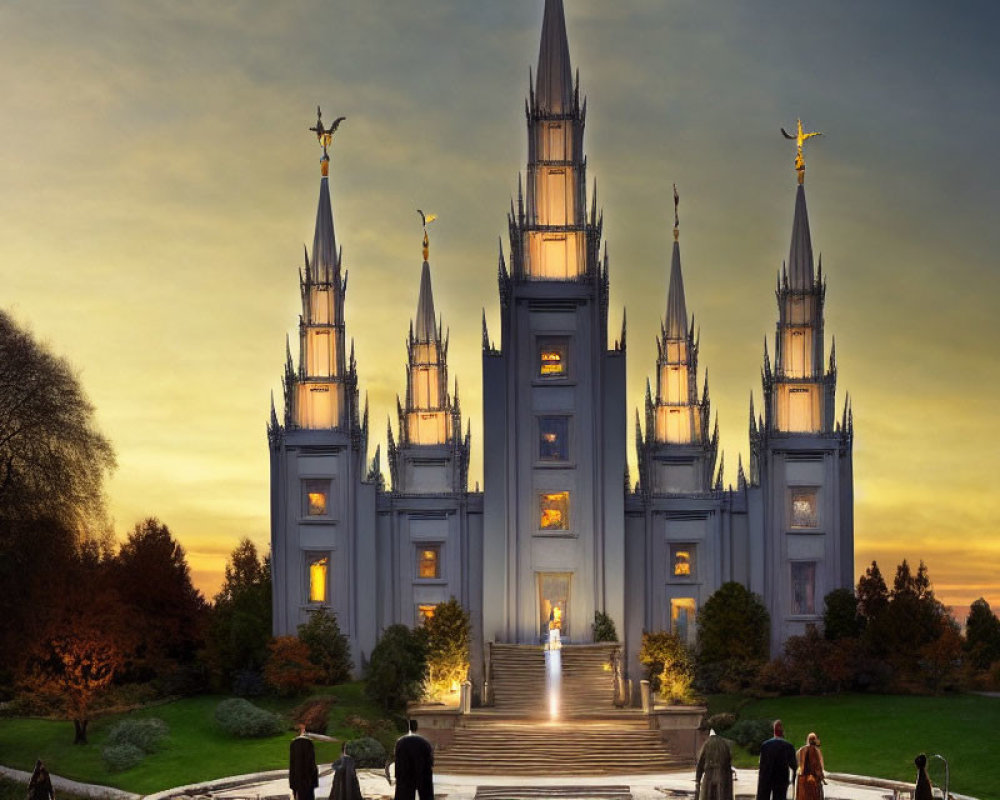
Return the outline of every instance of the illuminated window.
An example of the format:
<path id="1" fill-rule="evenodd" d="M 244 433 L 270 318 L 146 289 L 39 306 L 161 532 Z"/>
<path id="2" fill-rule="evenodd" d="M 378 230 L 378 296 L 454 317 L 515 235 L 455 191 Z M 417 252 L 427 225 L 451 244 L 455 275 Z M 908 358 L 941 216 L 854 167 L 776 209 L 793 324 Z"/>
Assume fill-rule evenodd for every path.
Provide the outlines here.
<path id="1" fill-rule="evenodd" d="M 568 446 L 568 417 L 539 417 L 539 461 L 565 461 L 569 459 Z"/>
<path id="2" fill-rule="evenodd" d="M 303 481 L 304 503 L 305 516 L 316 517 L 324 517 L 329 515 L 329 509 L 330 481 L 323 479 L 307 479 Z"/>
<path id="3" fill-rule="evenodd" d="M 792 615 L 815 615 L 815 592 L 816 562 L 791 562 Z"/>
<path id="4" fill-rule="evenodd" d="M 569 531 L 569 492 L 557 492 L 555 493 L 544 493 L 540 495 L 540 517 L 539 526 L 540 530 L 559 531 Z"/>
<path id="5" fill-rule="evenodd" d="M 671 622 L 670 626 L 671 632 L 678 636 L 683 642 L 690 643 L 694 641 L 696 604 L 694 598 L 675 598 L 670 601 Z"/>
<path id="6" fill-rule="evenodd" d="M 419 578 L 424 579 L 440 579 L 440 545 L 435 544 L 433 545 L 420 545 L 417 549 L 417 573 Z"/>
<path id="7" fill-rule="evenodd" d="M 327 603 L 328 593 L 328 580 L 329 556 L 311 556 L 308 565 L 308 602 L 315 604 Z"/>
<path id="8" fill-rule="evenodd" d="M 435 604 L 421 604 L 417 606 L 418 624 L 422 624 L 428 620 L 434 617 L 436 606 Z"/>
<path id="9" fill-rule="evenodd" d="M 817 528 L 819 524 L 818 515 L 817 488 L 792 488 L 790 492 L 791 522 L 791 528 Z"/>
<path id="10" fill-rule="evenodd" d="M 671 544 L 670 549 L 671 574 L 674 578 L 685 579 L 690 579 L 694 577 L 695 571 L 695 550 L 693 545 L 687 544 Z"/>
<path id="11" fill-rule="evenodd" d="M 539 377 L 566 377 L 568 368 L 568 345 L 565 339 L 544 339 L 539 341 Z"/>

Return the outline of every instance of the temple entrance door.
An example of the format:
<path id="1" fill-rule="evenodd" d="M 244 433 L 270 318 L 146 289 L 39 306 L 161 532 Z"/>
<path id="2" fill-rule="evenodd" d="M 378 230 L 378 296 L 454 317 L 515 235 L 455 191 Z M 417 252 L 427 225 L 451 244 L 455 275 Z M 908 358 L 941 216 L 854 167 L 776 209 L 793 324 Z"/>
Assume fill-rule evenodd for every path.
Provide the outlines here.
<path id="1" fill-rule="evenodd" d="M 571 635 L 569 614 L 572 573 L 537 573 L 537 577 L 539 600 L 539 639 L 548 641 L 550 629 L 557 628 L 560 632 L 560 638 L 565 641 Z"/>

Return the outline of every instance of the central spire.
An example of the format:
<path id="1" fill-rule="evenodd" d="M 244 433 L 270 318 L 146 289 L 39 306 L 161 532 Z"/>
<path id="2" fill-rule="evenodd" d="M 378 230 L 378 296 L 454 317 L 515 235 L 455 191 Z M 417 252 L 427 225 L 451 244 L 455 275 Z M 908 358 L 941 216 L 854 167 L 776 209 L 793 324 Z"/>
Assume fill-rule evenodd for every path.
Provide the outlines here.
<path id="1" fill-rule="evenodd" d="M 536 79 L 536 100 L 538 108 L 544 113 L 556 115 L 572 113 L 572 74 L 563 4 L 562 0 L 546 0 L 544 11 Z"/>
<path id="2" fill-rule="evenodd" d="M 797 187 L 788 265 L 789 281 L 789 286 L 792 291 L 799 292 L 812 291 L 815 278 L 813 253 L 804 186 L 800 183 Z"/>
<path id="3" fill-rule="evenodd" d="M 429 261 L 423 260 L 417 308 L 416 312 L 414 336 L 415 341 L 422 343 L 438 342 L 438 336 L 434 303 L 432 291 Z"/>

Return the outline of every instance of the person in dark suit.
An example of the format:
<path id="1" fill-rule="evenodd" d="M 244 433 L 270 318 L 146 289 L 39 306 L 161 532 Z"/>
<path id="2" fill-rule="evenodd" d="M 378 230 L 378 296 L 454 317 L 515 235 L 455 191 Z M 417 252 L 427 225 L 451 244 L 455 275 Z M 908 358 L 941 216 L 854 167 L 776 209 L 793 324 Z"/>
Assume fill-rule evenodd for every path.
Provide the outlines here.
<path id="1" fill-rule="evenodd" d="M 419 800 L 433 800 L 433 749 L 429 741 L 417 733 L 418 725 L 416 720 L 410 719 L 408 733 L 398 739 L 396 743 L 394 756 L 396 785 L 394 800 L 414 800 L 415 796 L 419 796 Z"/>
<path id="2" fill-rule="evenodd" d="M 298 723 L 298 736 L 291 741 L 289 755 L 289 785 L 293 793 L 295 800 L 314 800 L 314 791 L 318 783 L 318 771 L 315 759 L 315 750 L 312 741 L 306 737 L 306 725 Z"/>
<path id="3" fill-rule="evenodd" d="M 765 741 L 761 746 L 756 800 L 787 800 L 787 789 L 797 769 L 796 751 L 793 745 L 784 739 L 783 723 L 776 719 L 773 725 L 774 737 Z"/>
<path id="4" fill-rule="evenodd" d="M 331 792 L 328 800 L 363 800 L 354 759 L 347 752 L 347 741 L 342 743 L 340 759 L 332 765 L 334 771 Z"/>

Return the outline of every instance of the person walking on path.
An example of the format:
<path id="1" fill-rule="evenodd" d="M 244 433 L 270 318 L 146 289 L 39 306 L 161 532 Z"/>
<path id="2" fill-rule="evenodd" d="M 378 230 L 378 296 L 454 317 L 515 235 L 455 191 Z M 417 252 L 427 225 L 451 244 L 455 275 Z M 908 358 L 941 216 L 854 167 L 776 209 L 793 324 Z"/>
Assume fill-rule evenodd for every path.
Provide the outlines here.
<path id="1" fill-rule="evenodd" d="M 38 759 L 28 784 L 27 796 L 27 800 L 54 800 L 54 792 L 49 773 L 43 762 Z"/>
<path id="2" fill-rule="evenodd" d="M 418 727 L 417 719 L 410 719 L 408 727 L 408 732 L 397 740 L 394 753 L 396 786 L 394 800 L 414 800 L 414 796 L 419 796 L 419 800 L 433 800 L 433 749 L 429 741 L 417 733 Z"/>
<path id="3" fill-rule="evenodd" d="M 814 733 L 810 733 L 807 738 L 807 743 L 797 751 L 798 776 L 796 785 L 795 800 L 822 800 L 825 781 L 824 764 L 818 736 Z"/>
<path id="4" fill-rule="evenodd" d="M 333 780 L 329 800 L 363 800 L 357 775 L 355 761 L 347 752 L 347 741 L 342 743 L 340 759 L 333 764 Z"/>
<path id="5" fill-rule="evenodd" d="M 774 736 L 766 741 L 761 746 L 756 800 L 787 800 L 787 790 L 797 768 L 796 751 L 792 744 L 785 740 L 782 720 L 775 720 L 773 724 Z"/>
<path id="6" fill-rule="evenodd" d="M 712 730 L 708 739 L 699 754 L 696 772 L 696 800 L 733 800 L 733 778 L 730 747 L 727 740 L 719 736 Z"/>
<path id="7" fill-rule="evenodd" d="M 932 786 L 926 769 L 927 763 L 927 758 L 925 754 L 920 754 L 915 758 L 914 763 L 917 768 L 917 779 L 913 796 L 913 800 L 933 800 Z"/>
<path id="8" fill-rule="evenodd" d="M 293 793 L 294 800 L 314 800 L 315 787 L 318 786 L 318 771 L 315 759 L 315 751 L 313 743 L 306 735 L 306 727 L 304 723 L 297 723 L 298 734 L 291 742 L 289 752 L 289 785 Z"/>

